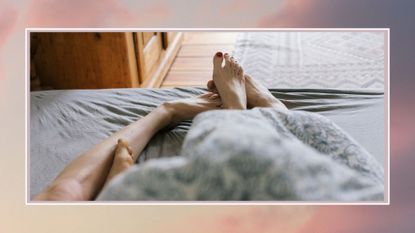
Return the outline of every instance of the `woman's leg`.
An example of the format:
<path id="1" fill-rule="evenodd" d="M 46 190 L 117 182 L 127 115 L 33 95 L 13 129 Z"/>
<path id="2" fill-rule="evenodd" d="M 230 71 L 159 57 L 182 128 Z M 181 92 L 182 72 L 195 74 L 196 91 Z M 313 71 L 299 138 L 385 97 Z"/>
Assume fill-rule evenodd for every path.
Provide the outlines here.
<path id="1" fill-rule="evenodd" d="M 218 95 L 211 93 L 207 93 L 194 98 L 168 102 L 163 104 L 147 115 L 139 120 L 129 125 L 93 147 L 67 165 L 61 173 L 56 177 L 54 181 L 39 194 L 33 200 L 93 200 L 100 191 L 106 180 L 112 166 L 120 166 L 118 162 L 126 160 L 114 158 L 114 151 L 118 144 L 117 154 L 124 157 L 127 144 L 131 145 L 130 151 L 132 155 L 139 155 L 150 139 L 161 129 L 170 124 L 176 124 L 183 120 L 190 119 L 199 113 L 205 111 L 218 108 L 222 104 Z M 114 174 L 126 169 L 116 169 Z M 121 138 L 125 141 L 116 142 Z M 115 175 L 112 173 L 110 178 Z"/>

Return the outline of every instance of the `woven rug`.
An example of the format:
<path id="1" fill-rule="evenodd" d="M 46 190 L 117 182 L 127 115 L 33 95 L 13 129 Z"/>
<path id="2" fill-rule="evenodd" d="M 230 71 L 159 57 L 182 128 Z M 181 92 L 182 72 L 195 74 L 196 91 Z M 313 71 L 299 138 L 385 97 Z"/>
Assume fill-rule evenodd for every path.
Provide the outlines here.
<path id="1" fill-rule="evenodd" d="M 384 32 L 249 32 L 238 34 L 233 55 L 243 67 L 246 73 L 265 84 L 269 88 L 340 88 L 344 89 L 379 88 L 384 89 Z"/>

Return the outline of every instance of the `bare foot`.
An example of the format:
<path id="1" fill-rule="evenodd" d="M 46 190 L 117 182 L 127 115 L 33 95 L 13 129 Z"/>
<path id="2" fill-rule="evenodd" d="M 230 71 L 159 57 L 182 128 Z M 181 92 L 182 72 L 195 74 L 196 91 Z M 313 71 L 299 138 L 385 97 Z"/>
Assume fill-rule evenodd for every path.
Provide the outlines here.
<path id="1" fill-rule="evenodd" d="M 119 138 L 115 151 L 113 163 L 107 178 L 105 185 L 112 179 L 117 175 L 128 169 L 131 165 L 133 165 L 135 159 L 134 158 L 131 150 L 129 147 L 127 142 Z"/>
<path id="2" fill-rule="evenodd" d="M 181 121 L 186 120 L 192 119 L 198 114 L 205 111 L 217 109 L 221 109 L 222 102 L 219 94 L 210 92 L 192 98 L 184 99 L 177 100 L 164 103 L 161 107 L 162 108 L 169 113 L 171 119 L 169 120 L 170 125 L 175 125 Z"/>
<path id="3" fill-rule="evenodd" d="M 246 91 L 248 102 L 248 106 L 249 108 L 258 107 L 271 107 L 287 109 L 285 105 L 282 102 L 272 95 L 270 91 L 263 85 L 249 76 L 250 75 L 245 75 L 246 85 Z"/>
<path id="4" fill-rule="evenodd" d="M 220 52 L 217 52 L 213 59 L 213 79 L 223 103 L 223 107 L 227 109 L 246 109 L 247 99 L 245 89 L 245 81 L 242 68 L 226 53 L 224 55 Z M 223 67 L 222 66 L 223 61 L 225 63 Z"/>
<path id="5" fill-rule="evenodd" d="M 259 107 L 273 107 L 277 108 L 288 109 L 281 101 L 274 97 L 268 89 L 263 85 L 249 76 L 250 75 L 244 75 L 245 79 L 245 85 L 247 100 L 247 104 L 248 108 Z M 207 84 L 208 90 L 214 93 L 218 93 L 214 80 L 209 80 Z"/>

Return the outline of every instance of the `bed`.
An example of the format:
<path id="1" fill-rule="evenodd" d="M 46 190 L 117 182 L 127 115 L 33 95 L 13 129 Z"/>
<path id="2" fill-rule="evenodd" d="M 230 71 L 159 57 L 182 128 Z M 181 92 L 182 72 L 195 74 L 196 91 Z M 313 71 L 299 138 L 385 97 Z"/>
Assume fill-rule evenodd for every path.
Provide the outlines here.
<path id="1" fill-rule="evenodd" d="M 31 197 L 40 191 L 74 158 L 114 132 L 145 115 L 158 105 L 164 101 L 193 96 L 202 93 L 207 90 L 200 88 L 177 88 L 175 89 L 121 89 L 99 90 L 46 91 L 32 92 L 30 98 L 30 152 L 28 157 L 29 167 L 30 195 Z M 329 89 L 273 89 L 272 93 L 286 104 L 290 109 L 316 112 L 331 119 L 362 144 L 382 165 L 385 159 L 384 146 L 384 99 L 383 92 L 374 90 L 352 91 Z M 148 160 L 179 155 L 182 141 L 192 122 L 186 120 L 173 129 L 160 132 L 149 143 L 140 157 L 138 163 Z"/>
<path id="2" fill-rule="evenodd" d="M 249 74 L 267 86 L 274 96 L 282 100 L 290 109 L 315 112 L 330 118 L 354 138 L 383 165 L 385 160 L 385 114 L 384 80 L 384 68 L 383 33 L 307 33 L 281 32 L 279 33 L 244 33 L 239 36 L 233 54 Z M 38 91 L 30 93 L 30 120 L 28 166 L 29 195 L 32 197 L 43 189 L 69 162 L 92 146 L 128 124 L 144 116 L 163 101 L 194 96 L 207 91 L 203 88 L 175 88 L 173 89 L 129 89 Z M 192 121 L 184 121 L 174 128 L 159 132 L 149 143 L 139 158 L 138 163 L 162 157 L 178 156 L 186 133 Z"/>

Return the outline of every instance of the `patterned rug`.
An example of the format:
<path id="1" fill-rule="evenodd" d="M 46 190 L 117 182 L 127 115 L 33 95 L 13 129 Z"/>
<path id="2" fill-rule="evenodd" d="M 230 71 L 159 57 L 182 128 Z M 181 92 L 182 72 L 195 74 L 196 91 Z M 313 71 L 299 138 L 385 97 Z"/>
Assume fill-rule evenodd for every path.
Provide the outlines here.
<path id="1" fill-rule="evenodd" d="M 265 84 L 269 88 L 340 88 L 344 89 L 377 88 L 384 89 L 384 32 L 249 32 L 239 34 L 233 55 L 243 67 L 246 73 Z"/>

